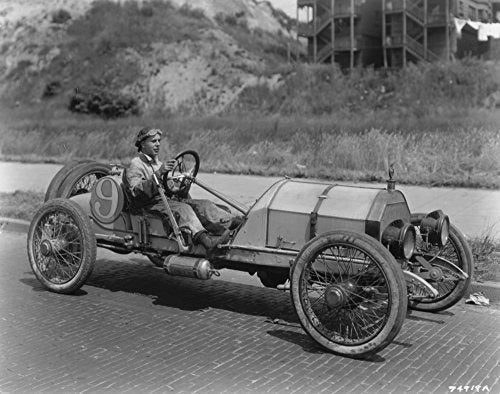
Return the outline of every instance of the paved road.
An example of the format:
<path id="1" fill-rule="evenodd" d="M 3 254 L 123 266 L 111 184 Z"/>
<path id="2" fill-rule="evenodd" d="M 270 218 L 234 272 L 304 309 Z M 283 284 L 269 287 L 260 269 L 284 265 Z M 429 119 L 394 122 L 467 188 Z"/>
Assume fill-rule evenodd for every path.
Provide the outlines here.
<path id="1" fill-rule="evenodd" d="M 410 208 L 414 212 L 429 212 L 436 209 L 441 209 L 450 216 L 451 221 L 459 227 L 466 235 L 475 236 L 488 232 L 493 236 L 500 240 L 500 190 L 483 190 L 459 188 L 431 188 L 415 186 L 398 185 L 398 189 L 402 190 L 406 197 Z M 12 192 L 16 190 L 32 190 L 45 191 L 51 179 L 61 166 L 50 164 L 27 164 L 8 162 L 0 162 L 0 192 Z M 238 176 L 219 174 L 200 174 L 199 178 L 216 189 L 245 204 L 251 204 L 273 183 L 280 178 L 272 177 Z M 205 197 L 210 196 L 201 190 L 193 187 L 193 197 Z M 357 185 L 379 186 L 384 187 L 384 185 L 365 184 L 361 183 Z"/>
<path id="2" fill-rule="evenodd" d="M 460 305 L 438 314 L 414 312 L 408 315 L 401 332 L 393 343 L 371 360 L 356 360 L 335 356 L 320 349 L 300 328 L 287 293 L 217 279 L 204 282 L 185 278 L 169 277 L 155 268 L 143 257 L 117 255 L 100 249 L 95 269 L 89 281 L 75 296 L 64 296 L 45 291 L 31 273 L 27 261 L 24 234 L 2 233 L 0 239 L 0 392 L 150 392 L 303 393 L 449 393 L 451 386 L 475 386 L 482 392 L 500 393 L 500 308 Z"/>

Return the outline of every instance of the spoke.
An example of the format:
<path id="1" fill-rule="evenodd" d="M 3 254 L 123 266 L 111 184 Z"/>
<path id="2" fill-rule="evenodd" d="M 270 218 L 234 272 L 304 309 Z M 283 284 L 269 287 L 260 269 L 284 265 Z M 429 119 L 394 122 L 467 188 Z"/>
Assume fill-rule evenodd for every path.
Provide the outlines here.
<path id="1" fill-rule="evenodd" d="M 309 275 L 310 277 L 310 270 L 313 270 L 315 274 L 315 277 L 319 280 L 323 279 L 322 278 L 321 275 L 316 269 L 314 265 L 314 261 L 309 264 L 305 271 L 308 273 L 309 273 L 308 277 Z M 324 283 L 326 284 L 326 279 L 325 277 Z"/>
<path id="2" fill-rule="evenodd" d="M 337 247 L 336 245 L 335 250 L 331 247 L 329 249 L 331 253 L 332 257 L 339 257 L 340 253 L 338 245 Z M 340 281 L 343 282 L 344 280 L 342 274 L 342 270 L 339 270 Z M 336 249 L 336 253 L 335 251 Z M 326 266 L 326 263 L 325 264 Z"/>
<path id="3" fill-rule="evenodd" d="M 349 317 L 352 323 L 351 322 L 351 327 L 354 331 L 356 333 L 356 337 L 359 338 L 363 338 L 363 336 L 359 334 L 358 329 L 358 328 L 362 328 L 359 324 L 355 324 L 358 323 L 354 320 L 361 320 L 361 323 L 365 323 L 364 322 L 359 313 L 356 313 L 359 311 L 351 310 L 349 312 Z"/>
<path id="4" fill-rule="evenodd" d="M 57 263 L 56 265 L 58 269 L 58 270 L 62 270 L 63 274 L 65 272 L 64 269 L 62 262 L 63 263 L 68 267 L 70 266 L 65 258 L 59 252 L 55 252 L 55 255 L 59 258 L 55 259 Z"/>
<path id="5" fill-rule="evenodd" d="M 314 266 L 314 261 L 313 263 L 312 261 L 311 266 L 315 273 L 317 278 L 321 279 L 321 274 L 319 273 L 318 272 Z M 326 277 L 326 272 L 323 272 L 323 279 L 325 284 L 328 283 L 327 276 Z"/>
<path id="6" fill-rule="evenodd" d="M 334 272 L 330 270 L 328 262 L 326 259 L 327 258 L 322 258 L 323 254 L 321 254 L 321 261 L 323 262 L 324 270 L 325 282 L 329 283 L 328 278 L 328 277 L 333 278 L 335 278 L 335 276 Z"/>
<path id="7" fill-rule="evenodd" d="M 351 292 L 348 290 L 344 290 L 347 292 L 354 295 L 355 297 L 360 298 L 363 302 L 370 303 L 375 305 L 379 305 L 379 300 L 372 300 L 362 296 L 356 293 Z M 362 302 L 357 302 L 355 303 L 359 305 Z"/>
<path id="8" fill-rule="evenodd" d="M 56 234 L 55 233 L 53 238 L 59 238 L 61 234 L 62 229 L 61 222 L 63 220 L 58 220 L 54 225 L 55 229 L 57 229 L 57 233 Z"/>
<path id="9" fill-rule="evenodd" d="M 324 295 L 324 293 L 318 297 L 312 304 L 311 302 L 311 306 L 312 308 L 320 301 L 326 301 Z"/>
<path id="10" fill-rule="evenodd" d="M 65 250 L 62 251 L 62 252 L 75 260 L 80 260 L 82 256 L 78 255 L 77 255 Z M 78 263 L 80 262 L 69 262 L 69 261 L 65 259 L 65 263 L 77 266 L 81 265 Z M 64 258 L 62 253 L 57 252 L 60 257 Z"/>

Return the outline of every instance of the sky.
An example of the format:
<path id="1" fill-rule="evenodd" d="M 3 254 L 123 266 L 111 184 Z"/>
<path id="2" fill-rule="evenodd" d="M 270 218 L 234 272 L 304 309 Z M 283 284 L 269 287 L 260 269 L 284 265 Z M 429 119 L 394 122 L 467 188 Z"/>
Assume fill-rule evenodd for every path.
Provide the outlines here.
<path id="1" fill-rule="evenodd" d="M 270 0 L 271 3 L 275 8 L 279 8 L 286 12 L 290 17 L 296 18 L 297 6 L 297 0 Z"/>

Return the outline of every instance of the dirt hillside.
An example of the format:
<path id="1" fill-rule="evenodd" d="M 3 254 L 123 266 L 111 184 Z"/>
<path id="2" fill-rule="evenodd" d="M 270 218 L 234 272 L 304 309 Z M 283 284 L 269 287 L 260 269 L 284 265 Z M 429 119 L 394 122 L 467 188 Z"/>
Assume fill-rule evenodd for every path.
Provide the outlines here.
<path id="1" fill-rule="evenodd" d="M 157 109 L 201 113 L 218 113 L 232 104 L 245 87 L 260 84 L 276 85 L 280 80 L 279 64 L 286 63 L 292 45 L 296 45 L 292 30 L 293 23 L 283 12 L 277 11 L 268 3 L 254 0 L 184 0 L 158 1 L 36 0 L 3 0 L 0 5 L 0 99 L 9 106 L 49 99 L 66 106 L 76 92 L 88 102 L 76 104 L 83 112 L 90 111 L 96 100 L 129 103 L 132 99 L 137 110 L 145 112 Z"/>

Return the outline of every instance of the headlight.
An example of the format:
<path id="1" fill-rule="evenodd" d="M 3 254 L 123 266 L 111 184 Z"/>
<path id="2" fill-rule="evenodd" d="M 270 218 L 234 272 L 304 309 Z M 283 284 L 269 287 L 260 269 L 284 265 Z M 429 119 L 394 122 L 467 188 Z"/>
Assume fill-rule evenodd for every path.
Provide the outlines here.
<path id="1" fill-rule="evenodd" d="M 441 247 L 445 245 L 448 241 L 449 235 L 449 228 L 450 224 L 448 216 L 444 214 L 441 210 L 437 210 L 430 213 L 422 220 L 420 226 L 420 230 L 421 234 L 427 235 L 430 243 L 437 245 Z"/>
<path id="2" fill-rule="evenodd" d="M 403 233 L 402 237 L 403 239 L 403 243 L 402 247 L 403 251 L 403 255 L 406 259 L 410 259 L 412 256 L 415 250 L 416 240 L 416 231 L 414 226 L 410 225 L 407 225 L 402 229 Z"/>
<path id="3" fill-rule="evenodd" d="M 416 242 L 416 231 L 413 225 L 407 224 L 399 226 L 394 224 L 386 228 L 382 237 L 382 243 L 390 248 L 388 249 L 398 258 L 410 259 L 414 253 Z"/>

